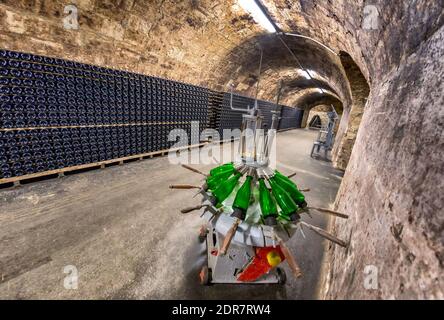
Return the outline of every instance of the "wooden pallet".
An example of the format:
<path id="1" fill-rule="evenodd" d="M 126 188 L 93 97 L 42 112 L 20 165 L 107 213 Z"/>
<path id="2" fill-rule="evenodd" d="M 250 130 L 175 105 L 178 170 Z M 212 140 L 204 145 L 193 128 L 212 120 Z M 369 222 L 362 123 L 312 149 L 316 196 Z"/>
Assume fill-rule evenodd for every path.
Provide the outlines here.
<path id="1" fill-rule="evenodd" d="M 193 145 L 169 149 L 162 150 L 146 153 L 129 156 L 107 160 L 85 164 L 73 166 L 40 172 L 36 173 L 13 177 L 0 179 L 0 186 L 6 184 L 12 183 L 15 185 L 20 185 L 20 182 L 26 180 L 55 175 L 63 176 L 64 173 L 91 168 L 97 167 L 98 168 L 105 168 L 106 165 L 115 164 L 122 164 L 130 160 L 141 160 L 149 158 L 153 158 L 155 156 L 163 156 L 171 152 L 175 152 L 183 150 L 190 150 L 194 148 L 199 148 L 207 144 L 207 142 Z"/>

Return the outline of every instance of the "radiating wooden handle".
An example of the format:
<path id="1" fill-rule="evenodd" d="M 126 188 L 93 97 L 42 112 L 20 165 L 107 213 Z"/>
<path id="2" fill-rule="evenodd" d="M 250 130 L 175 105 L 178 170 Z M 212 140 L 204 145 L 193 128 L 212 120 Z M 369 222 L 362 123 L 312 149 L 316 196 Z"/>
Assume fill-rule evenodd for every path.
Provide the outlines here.
<path id="1" fill-rule="evenodd" d="M 193 211 L 198 210 L 205 206 L 205 205 L 201 204 L 203 205 L 200 205 L 189 207 L 184 208 L 180 210 L 181 212 L 181 213 L 185 214 Z"/>
<path id="2" fill-rule="evenodd" d="M 302 276 L 302 272 L 292 253 L 290 251 L 286 245 L 283 240 L 279 240 L 279 244 L 281 248 L 281 250 L 285 257 L 289 266 L 293 273 L 296 278 L 298 278 Z"/>
<path id="3" fill-rule="evenodd" d="M 192 167 L 185 164 L 181 164 L 182 167 L 187 169 L 193 172 L 200 174 L 204 176 L 207 176 L 207 174 L 206 174 L 201 171 L 197 169 Z"/>
<path id="4" fill-rule="evenodd" d="M 286 177 L 291 178 L 297 174 L 298 173 L 294 172 L 292 173 Z"/>
<path id="5" fill-rule="evenodd" d="M 316 233 L 325 238 L 343 247 L 347 247 L 347 243 L 344 241 L 332 235 L 326 231 L 318 227 L 306 223 L 302 221 L 300 223 L 308 228 L 312 230 Z"/>
<path id="6" fill-rule="evenodd" d="M 183 185 L 170 185 L 169 188 L 172 189 L 199 189 L 202 187 L 198 186 L 190 185 L 185 184 Z"/>
<path id="7" fill-rule="evenodd" d="M 221 255 L 225 255 L 236 232 L 237 228 L 241 221 L 242 220 L 236 219 L 231 228 L 230 228 L 225 236 L 222 246 L 219 252 Z"/>
<path id="8" fill-rule="evenodd" d="M 299 189 L 300 192 L 308 192 L 311 190 L 308 188 L 304 189 Z"/>
<path id="9" fill-rule="evenodd" d="M 346 215 L 342 213 L 328 209 L 315 207 L 307 207 L 307 209 L 309 209 L 316 210 L 320 212 L 325 213 L 339 217 L 346 219 L 348 218 L 348 215 Z"/>

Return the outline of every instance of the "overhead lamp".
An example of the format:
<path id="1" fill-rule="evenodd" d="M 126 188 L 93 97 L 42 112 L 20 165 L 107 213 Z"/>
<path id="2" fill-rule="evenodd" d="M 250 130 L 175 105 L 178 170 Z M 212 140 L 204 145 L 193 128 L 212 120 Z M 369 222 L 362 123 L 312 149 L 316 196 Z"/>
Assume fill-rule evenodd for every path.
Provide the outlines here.
<path id="1" fill-rule="evenodd" d="M 313 79 L 315 72 L 311 70 L 307 69 L 304 69 L 303 71 L 302 69 L 302 73 L 305 78 L 309 80 Z"/>
<path id="2" fill-rule="evenodd" d="M 254 21 L 260 25 L 269 32 L 275 34 L 276 30 L 272 23 L 267 16 L 263 11 L 258 5 L 255 0 L 238 0 L 239 5 L 247 12 L 253 17 Z"/>

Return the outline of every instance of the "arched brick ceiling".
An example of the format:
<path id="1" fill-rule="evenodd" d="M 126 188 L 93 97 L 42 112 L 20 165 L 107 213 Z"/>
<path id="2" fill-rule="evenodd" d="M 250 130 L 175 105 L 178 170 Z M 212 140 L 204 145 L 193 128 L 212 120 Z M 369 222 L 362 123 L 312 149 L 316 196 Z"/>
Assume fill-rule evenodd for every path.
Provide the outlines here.
<path id="1" fill-rule="evenodd" d="M 363 0 L 355 1 L 336 0 L 332 1 L 322 0 L 302 0 L 298 1 L 284 0 L 261 0 L 278 26 L 287 32 L 295 32 L 310 36 L 327 45 L 337 52 L 341 50 L 348 52 L 359 67 L 369 83 L 373 83 L 373 79 L 379 79 L 395 65 L 416 50 L 421 41 L 431 36 L 442 24 L 444 20 L 444 13 L 442 9 L 442 1 L 432 1 L 426 0 L 397 2 L 389 0 L 380 0 L 373 3 L 384 10 L 378 10 L 379 26 L 377 30 L 365 30 L 362 26 L 364 14 L 364 7 L 372 2 Z"/>
<path id="2" fill-rule="evenodd" d="M 306 88 L 304 89 L 294 89 L 289 92 L 289 97 L 287 101 L 287 105 L 293 107 L 297 107 L 303 109 L 310 109 L 318 105 L 323 104 L 329 105 L 333 104 L 335 108 L 338 113 L 342 113 L 343 107 L 343 103 L 337 95 L 333 92 L 324 89 L 322 93 L 318 88 Z"/>
<path id="3" fill-rule="evenodd" d="M 260 58 L 260 47 L 263 51 L 263 61 L 260 85 L 259 98 L 270 100 L 275 97 L 279 80 L 283 81 L 283 88 L 281 102 L 285 104 L 292 98 L 288 95 L 296 88 L 300 89 L 309 88 L 321 88 L 334 92 L 348 105 L 350 101 L 350 90 L 344 70 L 338 57 L 319 45 L 305 39 L 289 37 L 282 38 L 298 59 L 299 64 L 277 36 L 273 34 L 265 34 L 249 38 L 231 51 L 226 58 L 222 59 L 215 72 L 219 77 L 217 82 L 225 85 L 229 82 L 233 83 L 238 92 L 249 95 L 254 95 Z M 299 66 L 309 71 L 314 80 L 307 79 L 305 72 Z M 234 60 L 230 60 L 234 56 L 238 58 Z"/>

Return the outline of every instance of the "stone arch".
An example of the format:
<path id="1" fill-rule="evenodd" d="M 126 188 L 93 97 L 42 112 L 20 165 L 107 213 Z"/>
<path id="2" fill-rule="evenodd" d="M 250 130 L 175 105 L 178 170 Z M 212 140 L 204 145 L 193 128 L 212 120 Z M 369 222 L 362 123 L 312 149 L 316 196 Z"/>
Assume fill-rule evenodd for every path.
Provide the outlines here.
<path id="1" fill-rule="evenodd" d="M 310 124 L 313 118 L 315 117 L 319 117 L 321 122 L 321 126 L 326 126 L 328 123 L 329 119 L 327 113 L 331 111 L 332 111 L 332 105 L 323 104 L 319 104 L 310 109 L 308 116 L 307 123 L 307 128 L 311 128 Z M 339 119 L 336 122 L 336 124 L 334 128 L 335 133 L 336 133 L 340 119 L 340 114 L 338 114 Z M 337 113 L 337 109 L 333 106 L 333 109 L 334 107 Z"/>
<path id="2" fill-rule="evenodd" d="M 357 65 L 349 54 L 343 51 L 341 51 L 339 56 L 347 77 L 348 81 L 350 85 L 352 102 L 351 103 L 351 107 L 345 109 L 341 120 L 336 139 L 332 152 L 332 158 L 334 166 L 339 169 L 345 170 L 348 164 L 356 138 L 361 121 L 370 91 L 369 85 L 366 79 Z"/>
<path id="3" fill-rule="evenodd" d="M 294 102 L 293 105 L 304 110 L 304 112 L 301 123 L 301 128 L 306 128 L 307 122 L 311 109 L 317 106 L 322 105 L 333 105 L 335 109 L 338 114 L 342 114 L 344 109 L 342 101 L 336 96 L 328 91 L 320 92 L 316 89 L 315 90 L 311 89 L 312 90 L 306 90 L 305 93 Z"/>

